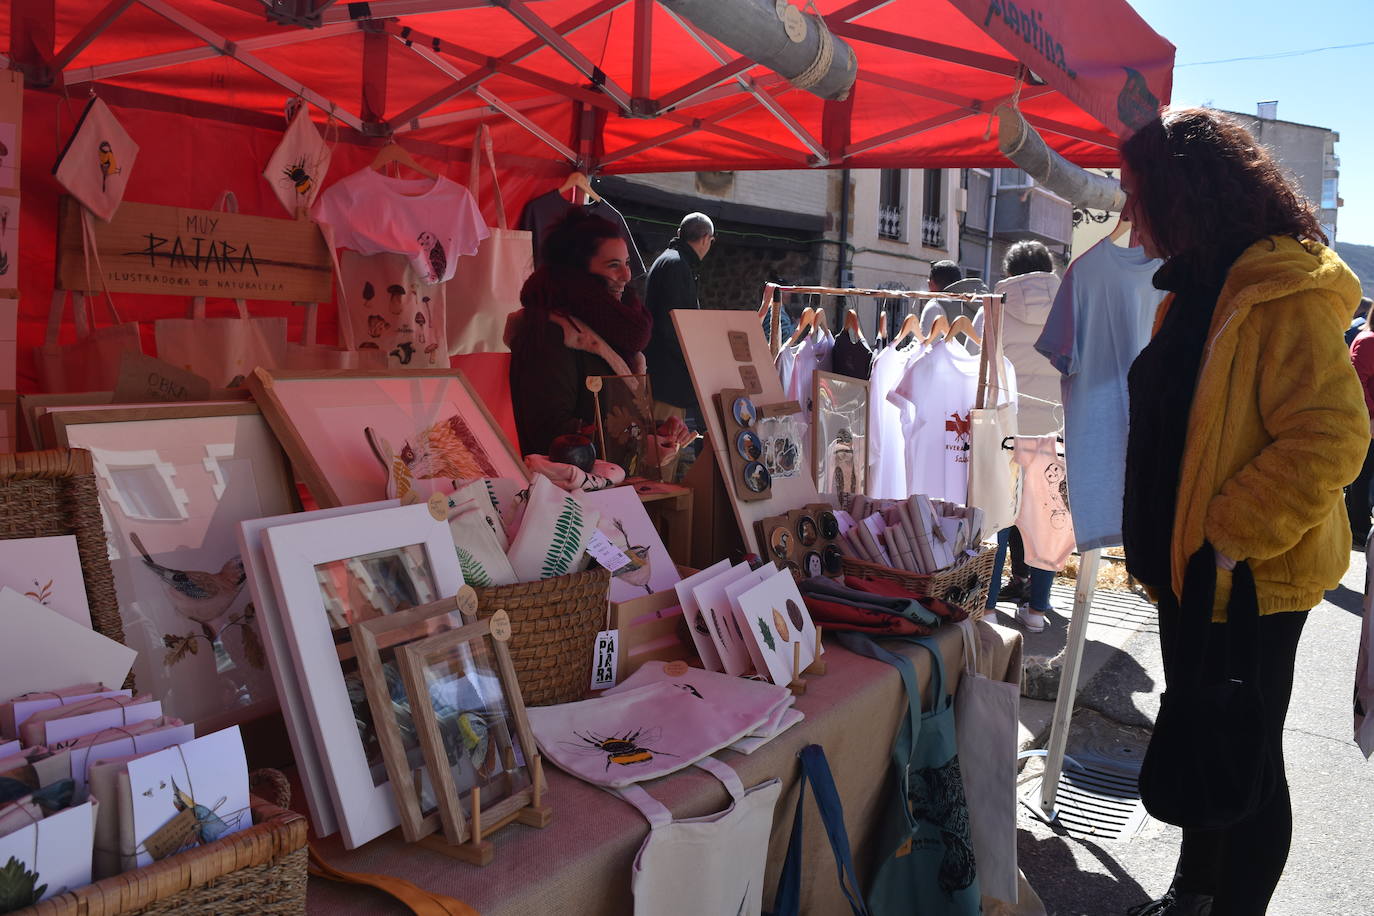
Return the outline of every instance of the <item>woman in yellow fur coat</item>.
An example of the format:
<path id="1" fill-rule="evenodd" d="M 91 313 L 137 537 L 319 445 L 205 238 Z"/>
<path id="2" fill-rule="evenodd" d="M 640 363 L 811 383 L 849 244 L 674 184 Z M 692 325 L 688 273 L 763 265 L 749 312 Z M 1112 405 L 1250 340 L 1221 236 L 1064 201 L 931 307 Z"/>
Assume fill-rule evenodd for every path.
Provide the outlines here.
<path id="1" fill-rule="evenodd" d="M 1255 641 L 1265 750 L 1273 778 L 1237 821 L 1216 829 L 1185 829 L 1174 883 L 1165 897 L 1130 911 L 1141 916 L 1263 914 L 1283 871 L 1291 840 L 1292 816 L 1282 757 L 1282 734 L 1293 682 L 1296 647 L 1309 610 L 1338 583 L 1349 562 L 1350 541 L 1342 488 L 1357 476 L 1369 441 L 1370 421 L 1342 336 L 1361 297 L 1359 281 L 1330 248 L 1311 204 L 1294 189 L 1269 154 L 1243 127 L 1212 109 L 1168 110 L 1124 143 L 1122 184 L 1129 197 L 1124 211 L 1149 255 L 1166 259 L 1153 281 L 1171 294 L 1162 303 L 1154 337 L 1129 370 L 1130 413 L 1123 532 L 1129 569 L 1158 599 L 1166 681 L 1171 687 L 1193 675 L 1214 683 L 1228 678 L 1224 620 L 1237 563 L 1252 573 L 1259 619 Z M 1208 611 L 1206 598 L 1180 609 L 1189 567 L 1210 581 L 1212 563 L 1217 576 L 1210 627 L 1198 622 Z M 1204 763 L 1210 773 L 1240 763 L 1222 753 Z"/>

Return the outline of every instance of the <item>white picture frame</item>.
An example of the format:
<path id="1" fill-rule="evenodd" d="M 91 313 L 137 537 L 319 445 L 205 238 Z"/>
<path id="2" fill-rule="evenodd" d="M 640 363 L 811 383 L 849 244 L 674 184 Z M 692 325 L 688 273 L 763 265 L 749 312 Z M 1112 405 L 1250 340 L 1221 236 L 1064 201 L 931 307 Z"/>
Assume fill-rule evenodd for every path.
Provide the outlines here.
<path id="1" fill-rule="evenodd" d="M 455 596 L 463 584 L 461 569 L 446 522 L 434 518 L 426 504 L 415 504 L 332 518 L 307 521 L 264 529 L 262 536 L 287 642 L 299 678 L 305 710 L 346 848 L 355 848 L 400 825 L 400 815 L 389 780 L 376 778 L 377 764 L 371 764 L 358 729 L 316 568 L 349 561 L 386 551 L 418 547 L 431 580 L 417 605 Z"/>
<path id="2" fill-rule="evenodd" d="M 339 826 L 318 750 L 311 731 L 298 671 L 292 660 L 270 565 L 267 560 L 263 534 L 267 529 L 309 521 L 325 520 L 399 506 L 398 500 L 383 500 L 377 502 L 248 520 L 240 523 L 238 538 L 251 597 L 258 612 L 258 621 L 262 629 L 269 665 L 300 778 L 313 828 L 318 836 L 328 836 L 338 832 Z"/>

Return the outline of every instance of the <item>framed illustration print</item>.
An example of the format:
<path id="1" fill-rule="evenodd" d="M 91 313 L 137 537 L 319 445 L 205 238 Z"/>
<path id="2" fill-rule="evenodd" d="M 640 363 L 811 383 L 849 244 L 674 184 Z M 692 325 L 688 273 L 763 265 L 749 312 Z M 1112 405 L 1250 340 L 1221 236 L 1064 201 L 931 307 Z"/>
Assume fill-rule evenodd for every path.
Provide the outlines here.
<path id="1" fill-rule="evenodd" d="M 582 503 L 601 512 L 597 527 L 629 559 L 628 563 L 613 571 L 608 596 L 612 602 L 623 602 L 671 588 L 682 578 L 634 486 L 621 486 L 600 491 L 578 494 L 577 499 Z"/>
<path id="2" fill-rule="evenodd" d="M 504 611 L 499 610 L 491 617 L 399 647 L 397 657 L 410 697 L 425 756 L 440 800 L 440 813 L 448 843 L 468 845 L 468 859 L 482 865 L 491 860 L 491 848 L 483 837 L 503 825 L 511 817 L 530 826 L 546 827 L 551 811 L 540 804 L 541 766 L 506 643 L 511 629 Z"/>
<path id="3" fill-rule="evenodd" d="M 275 709 L 276 697 L 237 539 L 240 521 L 287 513 L 297 508 L 296 492 L 280 445 L 255 405 L 243 402 L 231 404 L 185 404 L 53 413 L 50 417 L 59 445 L 89 449 L 92 455 L 126 644 L 138 652 L 133 674 L 139 690 L 160 697 L 166 713 L 211 730 L 246 721 Z"/>
<path id="4" fill-rule="evenodd" d="M 332 835 L 339 829 L 318 749 L 315 744 L 304 702 L 299 673 L 292 659 L 270 569 L 266 559 L 263 532 L 279 525 L 322 520 L 399 506 L 395 499 L 367 504 L 247 520 L 239 524 L 239 545 L 251 598 L 257 610 L 257 621 L 264 639 L 268 662 L 315 833 L 320 837 Z"/>
<path id="5" fill-rule="evenodd" d="M 316 502 L 324 508 L 372 501 L 390 496 L 405 499 L 413 490 L 422 500 L 436 492 L 453 492 L 456 481 L 502 477 L 528 481 L 523 461 L 459 370 L 270 372 L 259 367 L 248 379 L 248 385 Z"/>
<path id="6" fill-rule="evenodd" d="M 457 594 L 464 581 L 446 522 L 436 519 L 424 503 L 267 528 L 262 534 L 293 665 L 297 671 L 307 718 L 346 845 L 353 849 L 402 823 L 353 642 L 355 627 L 363 621 L 415 608 Z M 423 807 L 433 809 L 433 802 L 427 799 Z"/>
<path id="7" fill-rule="evenodd" d="M 814 379 L 812 450 L 813 469 L 818 492 L 837 494 L 843 502 L 852 495 L 865 493 L 867 460 L 868 381 L 817 370 Z"/>

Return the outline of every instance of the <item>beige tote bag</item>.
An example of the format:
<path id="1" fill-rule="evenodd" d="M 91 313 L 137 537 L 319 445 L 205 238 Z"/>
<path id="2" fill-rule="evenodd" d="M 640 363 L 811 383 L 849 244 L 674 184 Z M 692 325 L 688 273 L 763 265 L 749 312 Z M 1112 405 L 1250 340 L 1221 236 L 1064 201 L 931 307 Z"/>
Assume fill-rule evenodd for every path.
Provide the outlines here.
<path id="1" fill-rule="evenodd" d="M 1012 459 L 1012 452 L 1001 447 L 1005 438 L 1018 435 L 1016 408 L 1005 388 L 1002 336 L 1002 305 L 999 298 L 986 299 L 984 333 L 981 350 L 979 394 L 976 408 L 970 411 L 970 462 L 967 505 L 983 509 L 985 521 L 984 532 L 997 532 L 1013 524 L 1019 512 L 1020 493 L 1018 468 Z"/>
<path id="2" fill-rule="evenodd" d="M 509 351 L 502 337 L 508 316 L 521 307 L 519 296 L 522 285 L 533 271 L 533 237 L 530 231 L 508 229 L 504 202 L 495 165 L 490 131 L 486 125 L 480 125 L 472 154 L 469 187 L 475 198 L 479 197 L 480 156 L 484 154 L 492 175 L 498 222 L 473 256 L 458 258 L 453 278 L 445 285 L 448 355 Z"/>

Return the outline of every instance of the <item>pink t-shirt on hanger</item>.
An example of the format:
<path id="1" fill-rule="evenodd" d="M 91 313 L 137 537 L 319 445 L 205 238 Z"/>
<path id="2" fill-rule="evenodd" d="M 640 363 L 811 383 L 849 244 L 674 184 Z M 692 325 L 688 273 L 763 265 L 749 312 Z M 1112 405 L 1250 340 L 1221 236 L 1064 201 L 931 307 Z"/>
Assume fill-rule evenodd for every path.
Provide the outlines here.
<path id="1" fill-rule="evenodd" d="M 391 253 L 406 255 L 423 283 L 441 283 L 453 278 L 457 257 L 475 255 L 481 241 L 490 234 L 470 190 L 444 177 L 413 179 L 391 178 L 369 167 L 341 179 L 324 191 L 311 214 L 316 221 L 332 228 L 335 246 L 351 249 L 363 255 Z"/>

